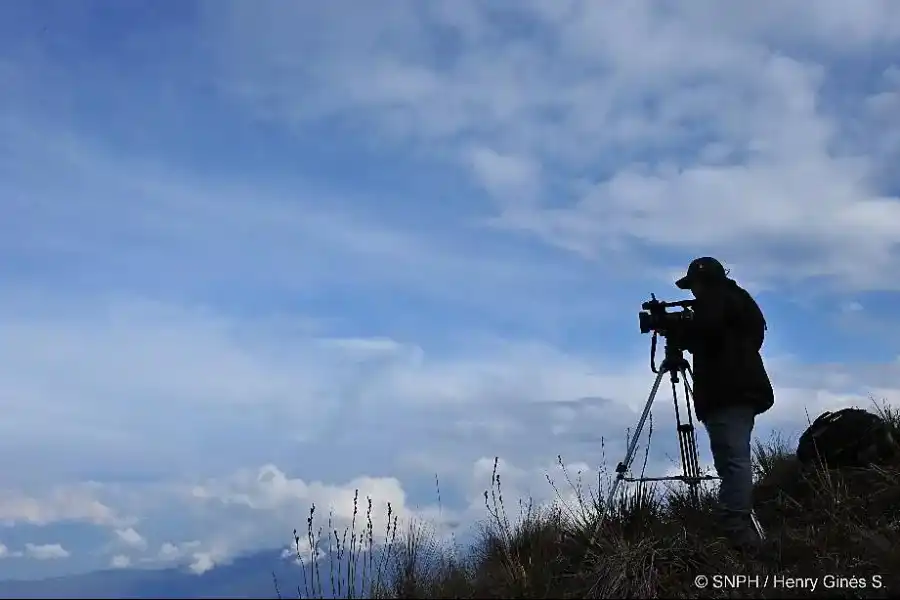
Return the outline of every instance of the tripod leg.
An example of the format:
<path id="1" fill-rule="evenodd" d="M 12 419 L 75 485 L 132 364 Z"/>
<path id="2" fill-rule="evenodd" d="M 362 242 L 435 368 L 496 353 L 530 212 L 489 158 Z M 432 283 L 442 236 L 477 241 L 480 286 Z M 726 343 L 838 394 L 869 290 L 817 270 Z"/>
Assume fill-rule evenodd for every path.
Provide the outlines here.
<path id="1" fill-rule="evenodd" d="M 676 419 L 676 423 L 684 481 L 688 486 L 691 501 L 696 504 L 698 498 L 696 492 L 697 475 L 693 459 L 696 452 L 692 423 L 682 423 L 676 383 L 677 375 L 673 372 L 672 381 L 672 392 Z M 685 400 L 688 410 L 688 417 L 690 420 L 690 397 L 686 395 Z M 682 382 L 684 377 L 682 372 Z"/>
<path id="2" fill-rule="evenodd" d="M 692 475 L 699 478 L 700 474 L 698 450 L 696 440 L 696 431 L 694 426 L 691 407 L 692 399 L 692 389 L 688 377 L 687 367 L 682 373 L 682 379 L 685 393 L 687 408 L 689 431 L 691 454 L 690 452 Z"/>
<path id="3" fill-rule="evenodd" d="M 679 430 L 684 432 L 685 443 L 686 447 L 686 456 L 685 473 L 688 477 L 692 478 L 689 482 L 691 493 L 691 498 L 697 508 L 699 508 L 699 492 L 698 488 L 700 480 L 699 456 L 696 439 L 696 434 L 692 416 L 691 405 L 692 391 L 688 379 L 687 366 L 682 371 L 682 379 L 685 395 L 688 424 L 679 424 Z"/>
<path id="4" fill-rule="evenodd" d="M 766 540 L 766 535 L 765 531 L 759 521 L 754 510 L 751 510 L 751 520 L 755 530 L 761 540 Z"/>
<path id="5" fill-rule="evenodd" d="M 625 458 L 616 468 L 617 476 L 612 485 L 607 502 L 607 510 L 611 507 L 618 489 L 619 485 L 630 467 L 633 460 L 639 438 L 656 396 L 662 380 L 665 371 L 660 369 L 653 384 L 644 409 L 628 447 Z"/>

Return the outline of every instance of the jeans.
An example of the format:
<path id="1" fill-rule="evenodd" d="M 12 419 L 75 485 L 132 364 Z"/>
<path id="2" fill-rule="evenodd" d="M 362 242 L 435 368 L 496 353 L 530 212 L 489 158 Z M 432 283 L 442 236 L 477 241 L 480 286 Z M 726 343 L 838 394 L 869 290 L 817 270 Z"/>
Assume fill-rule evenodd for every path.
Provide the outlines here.
<path id="1" fill-rule="evenodd" d="M 751 436 L 755 421 L 755 410 L 750 406 L 735 405 L 718 408 L 709 415 L 704 423 L 708 433 L 715 468 L 720 479 L 719 502 L 726 524 L 730 528 L 743 528 L 751 519 L 753 489 L 751 451 Z"/>

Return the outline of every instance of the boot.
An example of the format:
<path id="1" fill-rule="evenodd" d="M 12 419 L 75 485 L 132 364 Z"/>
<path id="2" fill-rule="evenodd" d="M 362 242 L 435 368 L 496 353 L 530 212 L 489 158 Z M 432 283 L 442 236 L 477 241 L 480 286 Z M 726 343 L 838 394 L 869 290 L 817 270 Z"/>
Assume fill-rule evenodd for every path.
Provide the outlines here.
<path id="1" fill-rule="evenodd" d="M 763 548 L 763 541 L 752 526 L 733 530 L 728 533 L 729 540 L 733 548 L 740 553 L 752 557 L 758 557 Z"/>
<path id="2" fill-rule="evenodd" d="M 762 548 L 763 542 L 754 526 L 751 518 L 749 514 L 725 512 L 722 516 L 721 520 L 723 533 L 734 549 L 743 554 L 753 556 L 757 555 Z"/>

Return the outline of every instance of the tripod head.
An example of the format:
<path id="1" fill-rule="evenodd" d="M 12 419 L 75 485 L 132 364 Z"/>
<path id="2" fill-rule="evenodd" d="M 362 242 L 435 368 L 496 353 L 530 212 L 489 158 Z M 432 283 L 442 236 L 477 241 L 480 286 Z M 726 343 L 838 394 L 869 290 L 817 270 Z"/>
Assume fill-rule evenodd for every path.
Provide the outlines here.
<path id="1" fill-rule="evenodd" d="M 651 371 L 655 374 L 662 372 L 666 372 L 670 373 L 672 381 L 678 383 L 678 375 L 688 363 L 684 356 L 685 349 L 678 345 L 678 341 L 667 337 L 664 348 L 664 358 L 659 368 L 656 367 L 655 359 L 657 347 L 657 335 L 655 331 L 651 339 L 650 361 Z"/>

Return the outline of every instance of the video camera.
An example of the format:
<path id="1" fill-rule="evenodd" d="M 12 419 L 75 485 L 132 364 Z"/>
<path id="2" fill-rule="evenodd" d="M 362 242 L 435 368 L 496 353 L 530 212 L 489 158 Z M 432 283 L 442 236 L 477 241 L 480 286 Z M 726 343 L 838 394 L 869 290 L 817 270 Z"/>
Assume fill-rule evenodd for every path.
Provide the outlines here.
<path id="1" fill-rule="evenodd" d="M 657 334 L 667 337 L 666 348 L 667 362 L 663 362 L 663 369 L 668 365 L 674 365 L 683 360 L 681 353 L 684 341 L 679 334 L 683 332 L 684 326 L 691 322 L 693 315 L 693 308 L 696 304 L 696 300 L 686 300 L 671 302 L 660 301 L 656 299 L 655 295 L 651 294 L 651 300 L 642 303 L 642 310 L 639 314 L 639 320 L 640 330 L 642 334 L 653 332 L 650 351 L 650 366 L 653 373 L 658 373 L 655 358 L 657 346 Z M 667 312 L 666 308 L 681 308 L 684 310 L 673 312 Z"/>
<path id="2" fill-rule="evenodd" d="M 691 320 L 693 316 L 692 310 L 696 302 L 695 300 L 687 300 L 668 302 L 657 300 L 655 295 L 651 294 L 651 300 L 642 303 L 642 310 L 639 314 L 639 322 L 641 334 L 646 334 L 652 331 L 664 336 L 681 325 Z M 666 308 L 677 308 L 684 310 L 673 312 L 667 312 Z"/>

